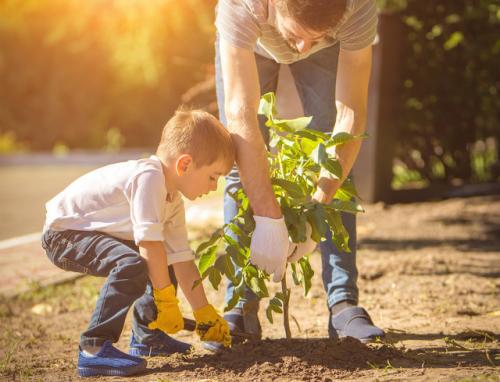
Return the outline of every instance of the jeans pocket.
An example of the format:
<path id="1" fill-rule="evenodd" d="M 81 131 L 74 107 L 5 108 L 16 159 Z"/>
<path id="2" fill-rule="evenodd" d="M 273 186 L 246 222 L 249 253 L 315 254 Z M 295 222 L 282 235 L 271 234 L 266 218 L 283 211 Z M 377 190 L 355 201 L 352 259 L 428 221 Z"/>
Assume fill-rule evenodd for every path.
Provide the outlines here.
<path id="1" fill-rule="evenodd" d="M 49 231 L 45 238 L 46 250 L 47 255 L 53 264 L 62 269 L 68 271 L 73 271 L 75 272 L 89 274 L 90 269 L 78 263 L 75 259 L 81 256 L 78 250 L 73 231 L 63 231 L 59 232 L 53 231 Z"/>

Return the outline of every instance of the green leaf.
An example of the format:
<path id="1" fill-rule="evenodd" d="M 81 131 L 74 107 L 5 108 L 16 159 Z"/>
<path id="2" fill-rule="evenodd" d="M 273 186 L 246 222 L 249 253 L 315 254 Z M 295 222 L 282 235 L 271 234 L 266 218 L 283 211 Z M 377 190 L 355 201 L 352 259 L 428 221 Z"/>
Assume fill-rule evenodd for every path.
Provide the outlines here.
<path id="1" fill-rule="evenodd" d="M 350 200 L 354 198 L 360 198 L 353 182 L 350 178 L 346 178 L 348 179 L 345 179 L 342 185 L 337 191 L 334 198 L 346 201 Z"/>
<path id="2" fill-rule="evenodd" d="M 224 232 L 222 228 L 219 228 L 212 234 L 209 240 L 200 244 L 196 250 L 196 254 L 198 255 L 202 252 L 207 248 L 211 246 L 224 235 Z"/>
<path id="3" fill-rule="evenodd" d="M 283 305 L 281 300 L 279 299 L 275 296 L 269 302 L 269 304 L 281 309 Z M 282 311 L 279 312 L 282 313 Z"/>
<path id="4" fill-rule="evenodd" d="M 270 305 L 271 308 L 274 312 L 279 313 L 283 313 L 283 312 L 282 308 L 276 305 Z"/>
<path id="5" fill-rule="evenodd" d="M 368 135 L 369 134 L 365 133 L 358 135 L 353 135 L 349 133 L 345 132 L 341 132 L 334 135 L 326 142 L 326 146 L 329 147 L 334 146 L 338 146 L 354 140 L 363 139 L 367 137 Z"/>
<path id="6" fill-rule="evenodd" d="M 301 199 L 305 198 L 304 192 L 303 191 L 301 187 L 295 183 L 284 179 L 274 178 L 274 176 L 271 180 L 272 184 L 280 187 L 286 191 L 292 198 Z"/>
<path id="7" fill-rule="evenodd" d="M 214 267 L 220 271 L 221 273 L 226 275 L 233 283 L 237 284 L 236 282 L 234 266 L 233 261 L 232 263 L 231 258 L 229 255 L 225 254 L 216 259 Z"/>
<path id="8" fill-rule="evenodd" d="M 327 219 L 329 223 L 331 230 L 332 235 L 332 239 L 337 248 L 342 251 L 349 253 L 351 252 L 349 246 L 349 234 L 345 228 L 342 222 L 341 215 L 338 211 L 330 210 L 327 213 Z"/>
<path id="9" fill-rule="evenodd" d="M 292 273 L 292 278 L 296 286 L 300 285 L 300 279 L 298 273 L 297 275 L 297 271 L 296 264 L 295 263 L 291 263 Z"/>
<path id="10" fill-rule="evenodd" d="M 246 286 L 242 279 L 238 284 L 234 284 L 236 285 L 234 292 L 231 298 L 224 309 L 226 312 L 234 308 L 240 299 L 244 297 L 245 293 L 245 290 Z"/>
<path id="11" fill-rule="evenodd" d="M 230 236 L 225 234 L 224 237 L 224 239 L 228 245 L 233 246 L 238 246 L 238 244 L 236 240 Z"/>
<path id="12" fill-rule="evenodd" d="M 209 267 L 213 265 L 216 259 L 217 255 L 217 245 L 214 245 L 211 247 L 205 252 L 201 255 L 198 266 L 200 273 L 203 274 Z"/>
<path id="13" fill-rule="evenodd" d="M 326 215 L 322 205 L 320 204 L 316 204 L 314 209 L 306 211 L 307 221 L 310 223 L 312 230 L 311 238 L 315 241 L 319 243 L 326 233 L 328 228 L 326 221 Z"/>
<path id="14" fill-rule="evenodd" d="M 326 169 L 335 179 L 341 179 L 343 171 L 339 161 L 337 159 L 329 158 L 324 162 L 322 163 L 322 167 Z"/>
<path id="15" fill-rule="evenodd" d="M 247 260 L 245 256 L 242 252 L 240 248 L 236 246 L 231 245 L 226 248 L 226 251 L 230 256 L 232 260 L 237 266 L 241 268 L 245 266 L 247 261 Z"/>
<path id="16" fill-rule="evenodd" d="M 328 208 L 332 208 L 338 211 L 340 211 L 352 213 L 364 212 L 364 209 L 357 203 L 353 201 L 347 201 L 335 199 L 334 198 L 330 204 L 328 204 Z"/>
<path id="17" fill-rule="evenodd" d="M 329 134 L 327 134 L 317 130 L 307 129 L 303 129 L 305 130 L 298 130 L 293 134 L 303 137 L 308 138 L 313 140 L 328 141 L 330 138 Z"/>
<path id="18" fill-rule="evenodd" d="M 276 107 L 275 109 L 276 101 L 274 92 L 270 92 L 265 94 L 261 97 L 258 110 L 258 114 L 266 116 L 268 120 L 272 120 L 273 116 L 276 115 Z"/>
<path id="19" fill-rule="evenodd" d="M 292 132 L 293 131 L 305 129 L 309 124 L 312 119 L 312 117 L 299 117 L 301 118 L 291 119 L 274 119 L 273 121 L 273 125 L 277 127 L 286 131 Z"/>
<path id="20" fill-rule="evenodd" d="M 272 134 L 272 135 L 269 142 L 269 146 L 273 148 L 277 147 L 281 140 L 281 138 L 280 136 L 276 134 Z"/>
<path id="21" fill-rule="evenodd" d="M 302 257 L 298 262 L 301 268 L 303 276 L 304 286 L 304 295 L 307 295 L 311 287 L 312 283 L 311 281 L 314 274 L 314 272 L 311 267 L 309 261 L 307 257 Z"/>
<path id="22" fill-rule="evenodd" d="M 311 157 L 316 164 L 322 165 L 328 158 L 328 156 L 326 152 L 326 148 L 324 144 L 320 143 L 313 151 L 311 154 Z"/>
<path id="23" fill-rule="evenodd" d="M 235 234 L 238 235 L 238 236 L 243 234 L 243 232 L 241 228 L 236 224 L 232 223 L 228 223 L 227 227 Z"/>
<path id="24" fill-rule="evenodd" d="M 261 298 L 268 297 L 269 295 L 264 279 L 258 277 L 254 277 L 250 279 L 250 285 L 248 285 L 257 296 Z"/>
<path id="25" fill-rule="evenodd" d="M 203 280 L 206 276 L 205 276 L 202 278 L 198 279 L 193 282 L 192 289 L 194 289 L 201 284 L 202 284 Z"/>
<path id="26" fill-rule="evenodd" d="M 211 267 L 213 268 L 210 268 L 208 276 L 210 282 L 215 290 L 218 290 L 218 287 L 221 281 L 221 275 L 219 271 L 215 267 Z"/>
<path id="27" fill-rule="evenodd" d="M 355 136 L 346 132 L 340 132 L 334 135 L 333 135 L 329 142 L 327 142 L 328 147 L 329 146 L 331 145 L 335 146 L 344 144 L 355 139 Z"/>
<path id="28" fill-rule="evenodd" d="M 312 155 L 311 154 L 317 146 L 318 142 L 315 140 L 310 139 L 306 138 L 302 138 L 301 140 L 300 138 L 300 149 L 302 153 L 308 156 Z"/>
<path id="29" fill-rule="evenodd" d="M 282 207 L 282 210 L 289 234 L 293 242 L 302 242 L 306 240 L 305 231 L 306 233 L 306 223 L 307 219 L 305 214 L 303 213 L 301 209 L 294 209 L 285 205 L 285 203 L 281 203 Z"/>
<path id="30" fill-rule="evenodd" d="M 240 296 L 236 293 L 234 293 L 231 297 L 229 301 L 227 303 L 224 309 L 225 312 L 232 310 L 236 305 L 240 299 Z"/>
<path id="31" fill-rule="evenodd" d="M 268 320 L 271 324 L 273 324 L 272 309 L 272 308 L 269 304 L 268 307 L 266 309 L 266 316 Z"/>

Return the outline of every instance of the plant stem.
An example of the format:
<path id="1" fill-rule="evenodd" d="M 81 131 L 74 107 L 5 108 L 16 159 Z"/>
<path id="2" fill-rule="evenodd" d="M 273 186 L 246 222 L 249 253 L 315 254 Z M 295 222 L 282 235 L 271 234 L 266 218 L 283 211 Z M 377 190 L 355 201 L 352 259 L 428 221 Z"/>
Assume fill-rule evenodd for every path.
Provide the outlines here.
<path id="1" fill-rule="evenodd" d="M 286 275 L 282 278 L 281 284 L 282 288 L 282 292 L 285 298 L 284 297 L 283 308 L 283 322 L 285 330 L 286 337 L 287 339 L 291 339 L 291 334 L 289 320 L 289 309 L 290 291 L 287 287 L 286 279 Z"/>

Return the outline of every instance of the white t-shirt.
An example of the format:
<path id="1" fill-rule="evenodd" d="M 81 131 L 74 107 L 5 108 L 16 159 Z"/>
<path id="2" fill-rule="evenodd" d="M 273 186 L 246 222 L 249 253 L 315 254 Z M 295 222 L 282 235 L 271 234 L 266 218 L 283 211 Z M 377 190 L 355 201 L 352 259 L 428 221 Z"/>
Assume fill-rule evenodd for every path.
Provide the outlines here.
<path id="1" fill-rule="evenodd" d="M 70 230 L 99 231 L 121 239 L 132 240 L 138 245 L 142 241 L 164 241 L 169 264 L 191 260 L 194 260 L 194 255 L 188 244 L 184 207 L 181 195 L 177 192 L 167 203 L 167 191 L 161 163 L 158 157 L 152 155 L 150 158 L 117 163 L 102 167 L 84 175 L 73 182 L 46 204 L 46 219 L 43 231 L 50 229 L 57 231 Z"/>

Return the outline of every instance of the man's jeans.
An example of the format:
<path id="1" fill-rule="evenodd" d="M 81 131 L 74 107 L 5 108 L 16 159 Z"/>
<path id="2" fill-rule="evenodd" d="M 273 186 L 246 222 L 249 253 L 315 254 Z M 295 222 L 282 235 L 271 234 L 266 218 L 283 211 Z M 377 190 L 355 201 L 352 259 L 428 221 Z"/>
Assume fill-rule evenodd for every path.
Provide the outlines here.
<path id="1" fill-rule="evenodd" d="M 80 346 L 100 346 L 107 340 L 117 342 L 122 331 L 128 310 L 134 305 L 134 312 L 133 328 L 135 337 L 142 343 L 153 345 L 156 337 L 160 335 L 158 330 L 151 331 L 146 325 L 156 318 L 157 311 L 152 294 L 152 288 L 149 281 L 147 265 L 144 259 L 139 254 L 138 249 L 133 241 L 121 240 L 100 232 L 72 231 L 74 230 L 58 231 L 47 230 L 42 237 L 42 245 L 51 261 L 61 269 L 107 278 L 101 289 L 90 323 L 86 331 L 81 334 Z M 174 272 L 170 272 L 172 278 Z"/>
<path id="2" fill-rule="evenodd" d="M 322 50 L 305 59 L 289 65 L 292 74 L 302 103 L 305 115 L 313 117 L 309 128 L 331 133 L 336 118 L 335 95 L 336 75 L 339 51 L 339 44 Z M 330 234 L 320 245 L 322 260 L 322 276 L 325 289 L 327 293 L 327 302 L 329 309 L 338 302 L 348 300 L 357 304 L 358 300 L 356 257 L 356 222 L 355 215 L 345 213 L 342 217 L 343 222 L 350 236 L 349 245 L 352 253 L 345 253 L 337 249 L 333 242 Z M 255 54 L 260 83 L 261 95 L 276 90 L 280 65 L 274 61 Z M 238 170 L 235 166 L 226 178 L 226 187 L 224 197 L 224 218 L 226 224 L 237 214 L 237 207 L 235 201 L 227 194 L 241 187 Z M 216 86 L 220 120 L 226 125 L 223 82 L 218 44 L 216 44 Z M 241 299 L 237 307 L 242 307 L 248 301 L 257 300 L 257 296 L 247 287 L 245 298 Z M 259 115 L 260 128 L 265 141 L 269 142 L 269 134 L 263 118 Z M 226 296 L 226 303 L 234 293 L 234 285 L 228 280 Z"/>

